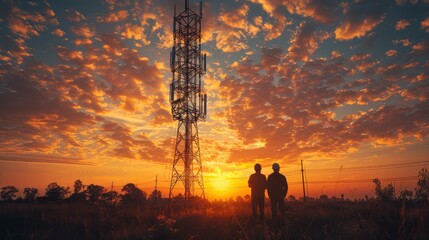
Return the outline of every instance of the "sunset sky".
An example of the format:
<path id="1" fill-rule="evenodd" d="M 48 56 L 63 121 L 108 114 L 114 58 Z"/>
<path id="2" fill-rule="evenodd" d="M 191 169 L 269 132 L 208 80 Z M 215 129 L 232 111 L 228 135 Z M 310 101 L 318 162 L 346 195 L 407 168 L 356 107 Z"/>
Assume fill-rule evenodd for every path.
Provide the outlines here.
<path id="1" fill-rule="evenodd" d="M 300 160 L 304 161 L 309 195 L 316 198 L 324 194 L 354 198 L 374 195 L 372 179 L 381 178 L 382 184 L 394 183 L 397 191 L 416 188 L 418 170 L 429 165 L 429 0 L 365 0 L 343 1 L 303 0 L 250 0 L 218 1 L 203 1 L 203 52 L 207 54 L 208 72 L 204 77 L 204 88 L 208 95 L 208 120 L 199 124 L 199 130 L 206 194 L 209 199 L 234 197 L 251 193 L 246 183 L 255 163 L 262 163 L 262 173 L 268 175 L 274 162 L 279 163 L 290 184 L 289 194 L 302 197 Z M 42 194 L 47 184 L 54 182 L 71 187 L 76 179 L 110 188 L 112 182 L 117 192 L 129 181 L 149 193 L 154 189 L 156 174 L 163 197 L 168 195 L 177 122 L 172 121 L 168 92 L 172 75 L 169 66 L 169 54 L 173 42 L 172 29 L 174 4 L 182 12 L 185 0 L 118 0 L 28 1 L 0 0 L 0 186 L 15 185 L 22 191 L 24 187 L 37 187 Z M 199 1 L 190 0 L 192 8 L 197 9 Z"/>

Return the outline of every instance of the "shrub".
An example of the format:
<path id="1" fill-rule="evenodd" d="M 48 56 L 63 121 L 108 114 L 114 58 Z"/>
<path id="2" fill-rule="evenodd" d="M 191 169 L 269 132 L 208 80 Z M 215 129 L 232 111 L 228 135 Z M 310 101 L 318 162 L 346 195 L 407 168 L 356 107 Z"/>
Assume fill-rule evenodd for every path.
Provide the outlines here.
<path id="1" fill-rule="evenodd" d="M 429 173 L 427 169 L 428 168 L 424 168 L 420 170 L 418 176 L 418 180 L 415 194 L 416 200 L 425 200 L 425 201 L 429 199 Z"/>
<path id="2" fill-rule="evenodd" d="M 20 191 L 14 186 L 6 186 L 1 189 L 1 199 L 8 201 L 13 200 L 16 198 L 16 193 Z"/>
<path id="3" fill-rule="evenodd" d="M 373 181 L 375 185 L 375 192 L 377 199 L 379 199 L 383 201 L 391 201 L 395 200 L 395 188 L 390 182 L 386 187 L 382 188 L 381 181 L 377 178 L 373 180 Z"/>

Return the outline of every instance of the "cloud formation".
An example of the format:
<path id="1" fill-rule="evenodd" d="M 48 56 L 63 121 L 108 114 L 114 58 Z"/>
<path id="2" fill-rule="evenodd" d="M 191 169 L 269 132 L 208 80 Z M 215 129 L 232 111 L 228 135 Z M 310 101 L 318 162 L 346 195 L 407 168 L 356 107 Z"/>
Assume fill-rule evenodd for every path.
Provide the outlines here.
<path id="1" fill-rule="evenodd" d="M 57 164 L 64 164 L 81 165 L 94 166 L 94 163 L 88 162 L 83 161 L 83 159 L 70 157 L 42 155 L 40 154 L 30 154 L 8 153 L 1 153 L 0 156 L 0 161 L 15 162 L 33 163 L 34 162 L 42 163 Z"/>
<path id="2" fill-rule="evenodd" d="M 365 54 L 352 56 L 351 61 L 345 62 L 342 56 L 337 56 L 331 59 L 313 59 L 305 62 L 301 68 L 289 62 L 280 63 L 281 67 L 272 75 L 273 71 L 268 71 L 264 74 L 258 69 L 269 69 L 274 64 L 281 62 L 282 54 L 274 49 L 263 50 L 260 61 L 255 64 L 248 62 L 233 67 L 239 76 L 226 78 L 221 85 L 222 95 L 232 103 L 227 115 L 228 121 L 232 129 L 236 130 L 245 147 L 232 150 L 230 161 L 247 161 L 247 159 L 263 159 L 267 158 L 288 160 L 296 158 L 305 153 L 310 153 L 328 156 L 346 152 L 367 141 L 379 144 L 398 144 L 408 138 L 422 139 L 428 135 L 426 103 L 418 103 L 403 107 L 388 105 L 353 114 L 347 114 L 340 118 L 336 117 L 339 110 L 348 105 L 365 105 L 376 102 L 382 102 L 400 95 L 406 99 L 426 99 L 427 87 L 420 86 L 412 91 L 402 92 L 400 86 L 393 82 L 378 80 L 388 79 L 401 73 L 400 66 L 381 66 L 375 71 L 364 70 L 365 79 L 350 78 L 354 73 L 355 62 L 363 63 L 373 61 L 371 55 Z M 406 122 L 398 120 L 409 115 Z"/>
<path id="3" fill-rule="evenodd" d="M 222 11 L 219 16 L 219 21 L 230 27 L 242 30 L 247 32 L 250 36 L 254 36 L 259 32 L 259 28 L 256 26 L 248 22 L 247 15 L 249 10 L 249 6 L 245 4 L 242 5 L 242 6 L 230 12 Z"/>
<path id="4" fill-rule="evenodd" d="M 319 22 L 324 23 L 330 23 L 336 19 L 336 13 L 339 3 L 340 2 L 334 1 L 329 1 L 329 2 L 317 0 L 307 0 L 303 1 L 297 0 L 282 1 L 278 0 L 250 0 L 250 2 L 256 3 L 260 4 L 265 11 L 272 16 L 278 18 L 281 13 L 281 8 L 285 7 L 288 11 L 290 13 L 312 18 Z"/>
<path id="5" fill-rule="evenodd" d="M 391 57 L 397 54 L 398 52 L 395 50 L 390 50 L 386 52 L 386 55 L 390 57 Z"/>
<path id="6" fill-rule="evenodd" d="M 365 36 L 378 25 L 384 20 L 385 14 L 382 7 L 382 3 L 365 0 L 361 1 L 355 2 L 349 6 L 348 5 L 344 11 L 345 13 L 345 18 L 343 22 L 335 30 L 336 39 L 341 40 L 350 40 L 356 38 L 360 38 Z"/>
<path id="7" fill-rule="evenodd" d="M 65 19 L 67 19 L 69 21 L 76 23 L 84 21 L 86 18 L 83 14 L 78 11 L 77 11 L 73 9 L 68 9 L 66 10 Z"/>
<path id="8" fill-rule="evenodd" d="M 300 61 L 306 61 L 317 49 L 319 44 L 324 40 L 329 37 L 329 34 L 321 32 L 318 32 L 313 24 L 305 23 L 305 22 L 300 24 L 291 41 L 291 45 L 288 49 L 288 53 L 286 57 L 291 61 L 295 62 Z"/>
<path id="9" fill-rule="evenodd" d="M 104 21 L 109 23 L 110 22 L 117 22 L 124 21 L 129 15 L 128 10 L 118 10 L 120 11 L 110 13 L 103 19 Z"/>
<path id="10" fill-rule="evenodd" d="M 204 145 L 204 152 L 213 164 L 226 161 L 235 162 L 240 166 L 251 159 L 293 161 L 302 156 L 338 156 L 366 146 L 393 146 L 404 143 L 411 144 L 427 139 L 428 125 L 428 90 L 429 44 L 422 36 L 428 32 L 428 16 L 412 16 L 405 14 L 393 19 L 403 6 L 418 8 L 420 3 L 411 1 L 382 2 L 364 0 L 347 2 L 311 0 L 249 0 L 237 2 L 204 1 L 202 36 L 203 51 L 208 55 L 208 73 L 203 77 L 204 89 L 209 95 L 209 119 L 202 125 L 201 140 Z M 0 80 L 0 161 L 26 161 L 32 157 L 39 162 L 85 164 L 87 159 L 112 159 L 131 162 L 140 161 L 158 164 L 170 158 L 175 126 L 171 116 L 167 89 L 172 77 L 169 68 L 169 54 L 173 41 L 172 23 L 173 5 L 172 1 L 101 1 L 87 6 L 27 2 L 2 0 L 1 17 Z M 400 34 L 407 32 L 417 33 L 407 38 Z M 182 4 L 178 4 L 177 13 L 183 10 Z"/>
<path id="11" fill-rule="evenodd" d="M 427 31 L 425 32 L 429 32 L 429 17 L 428 17 L 421 22 L 421 27 Z"/>
<path id="12" fill-rule="evenodd" d="M 407 28 L 411 23 L 411 21 L 406 19 L 401 19 L 403 20 L 400 20 L 397 22 L 395 27 L 397 31 L 399 31 Z"/>
<path id="13" fill-rule="evenodd" d="M 144 134 L 131 127 L 112 122 L 107 117 L 119 108 L 131 114 L 142 111 L 154 122 L 149 125 L 171 124 L 171 120 L 166 111 L 166 99 L 161 79 L 162 75 L 156 64 L 149 64 L 149 59 L 135 50 L 125 46 L 118 35 L 97 33 L 95 24 L 76 10 L 66 10 L 65 20 L 74 23 L 69 26 L 71 37 L 64 40 L 74 43 L 77 48 L 69 44 L 60 44 L 51 50 L 56 58 L 56 63 L 47 64 L 33 59 L 33 48 L 28 48 L 27 41 L 35 37 L 42 37 L 43 32 L 64 38 L 65 32 L 58 27 L 55 16 L 48 3 L 30 12 L 12 4 L 4 12 L 13 13 L 5 24 L 16 37 L 7 36 L 3 41 L 8 41 L 6 55 L 2 59 L 10 62 L 14 60 L 21 65 L 7 64 L 1 73 L 0 108 L 2 126 L 0 130 L 2 136 L 0 152 L 9 153 L 32 154 L 36 153 L 48 156 L 60 154 L 65 158 L 57 161 L 34 157 L 34 162 L 75 162 L 67 156 L 77 156 L 81 159 L 97 155 L 153 161 L 165 161 L 166 154 L 157 144 L 162 141 L 162 137 L 155 142 Z M 25 161 L 25 157 L 9 157 L 10 161 Z M 114 127 L 107 129 L 108 124 L 114 124 Z M 54 28 L 48 32 L 49 24 Z M 118 13 L 121 20 L 124 14 Z M 111 19 L 114 23 L 117 19 Z"/>

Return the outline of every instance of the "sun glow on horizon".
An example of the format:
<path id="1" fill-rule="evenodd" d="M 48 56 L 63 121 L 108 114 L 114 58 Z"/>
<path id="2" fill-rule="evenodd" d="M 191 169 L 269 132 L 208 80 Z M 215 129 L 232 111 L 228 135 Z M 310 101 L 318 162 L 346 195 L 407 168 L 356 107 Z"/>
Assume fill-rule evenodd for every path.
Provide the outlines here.
<path id="1" fill-rule="evenodd" d="M 231 181 L 226 178 L 220 176 L 216 178 L 209 180 L 210 185 L 208 190 L 211 194 L 209 195 L 213 195 L 216 197 L 224 197 L 228 196 L 233 192 L 231 184 Z"/>
<path id="2" fill-rule="evenodd" d="M 225 198 L 230 197 L 232 193 L 237 192 L 233 189 L 237 188 L 235 187 L 232 180 L 233 178 L 232 173 L 228 172 L 222 171 L 222 169 L 218 167 L 216 167 L 215 171 L 209 175 L 205 176 L 205 181 L 207 182 L 207 186 L 206 186 L 208 198 Z"/>

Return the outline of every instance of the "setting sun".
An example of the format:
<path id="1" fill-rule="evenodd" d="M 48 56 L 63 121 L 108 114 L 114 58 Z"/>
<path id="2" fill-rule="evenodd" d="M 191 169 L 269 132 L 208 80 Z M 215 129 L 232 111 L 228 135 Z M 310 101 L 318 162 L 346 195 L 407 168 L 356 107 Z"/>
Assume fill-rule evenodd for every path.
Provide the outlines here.
<path id="1" fill-rule="evenodd" d="M 219 177 L 207 180 L 211 182 L 210 183 L 211 189 L 207 191 L 210 193 L 216 198 L 226 198 L 231 195 L 232 192 L 233 194 L 233 188 L 232 190 L 230 180 L 228 180 L 220 176 Z"/>
<path id="2" fill-rule="evenodd" d="M 214 173 L 207 176 L 206 177 L 207 186 L 206 189 L 208 197 L 212 199 L 214 198 L 218 198 L 222 199 L 227 198 L 234 192 L 234 186 L 231 185 L 231 175 L 226 173 L 222 172 L 220 168 L 217 168 Z"/>

